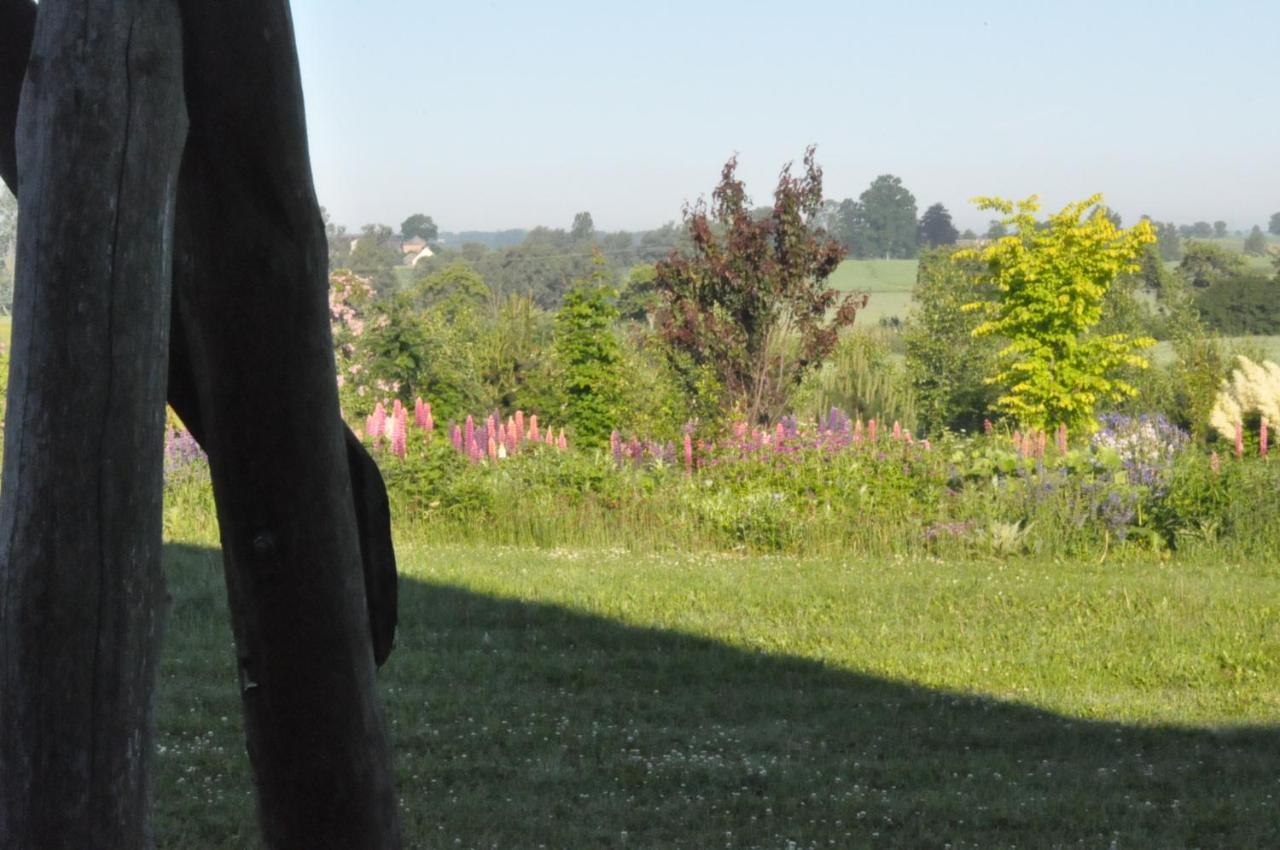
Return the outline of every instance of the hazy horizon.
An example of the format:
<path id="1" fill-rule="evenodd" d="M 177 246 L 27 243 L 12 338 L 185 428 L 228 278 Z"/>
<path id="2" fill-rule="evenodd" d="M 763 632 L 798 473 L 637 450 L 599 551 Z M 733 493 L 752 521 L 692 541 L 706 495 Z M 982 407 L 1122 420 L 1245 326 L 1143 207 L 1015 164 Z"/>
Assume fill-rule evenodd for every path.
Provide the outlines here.
<path id="1" fill-rule="evenodd" d="M 1267 102 L 1280 71 L 1273 45 L 1280 9 L 1260 2 L 1104 4 L 1003 4 L 972 13 L 945 6 L 901 10 L 822 1 L 781 17 L 772 2 L 660 4 L 638 14 L 574 1 L 542 6 L 434 6 L 397 0 L 358 5 L 312 0 L 294 5 L 318 195 L 336 221 L 353 229 L 371 221 L 395 225 L 412 212 L 427 213 L 446 231 L 569 226 L 575 212 L 589 210 L 600 230 L 645 230 L 679 218 L 682 204 L 710 192 L 726 159 L 735 153 L 754 201 L 768 203 L 780 167 L 816 143 L 828 198 L 857 197 L 878 174 L 895 173 L 914 194 L 920 210 L 941 201 L 960 227 L 982 228 L 990 217 L 968 203 L 975 194 L 1042 195 L 1047 209 L 1100 190 L 1129 223 L 1142 214 L 1178 222 L 1225 220 L 1232 231 L 1262 224 L 1280 208 L 1280 114 Z"/>

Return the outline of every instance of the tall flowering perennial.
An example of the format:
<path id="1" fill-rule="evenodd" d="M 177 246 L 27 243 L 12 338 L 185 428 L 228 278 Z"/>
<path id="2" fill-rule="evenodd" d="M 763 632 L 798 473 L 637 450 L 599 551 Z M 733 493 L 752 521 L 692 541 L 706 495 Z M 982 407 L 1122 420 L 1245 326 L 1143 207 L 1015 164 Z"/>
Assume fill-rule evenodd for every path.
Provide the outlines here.
<path id="1" fill-rule="evenodd" d="M 1040 203 L 1035 196 L 1015 203 L 1001 198 L 977 198 L 979 209 L 998 211 L 1012 233 L 987 247 L 956 252 L 955 262 L 979 261 L 986 267 L 978 282 L 989 285 L 998 295 L 994 300 L 965 304 L 966 311 L 980 311 L 986 320 L 974 330 L 974 337 L 994 336 L 1009 340 L 998 355 L 999 371 L 988 380 L 1006 389 L 996 406 L 1014 416 L 1022 426 L 1043 430 L 1065 425 L 1077 433 L 1094 428 L 1094 409 L 1100 402 L 1131 397 L 1137 390 L 1112 375 L 1123 365 L 1146 368 L 1147 360 L 1135 352 L 1154 344 L 1153 339 L 1122 334 L 1100 335 L 1092 332 L 1101 319 L 1104 296 L 1119 274 L 1137 269 L 1145 245 L 1156 240 L 1147 220 L 1125 231 L 1114 226 L 1101 207 L 1102 196 L 1096 195 L 1065 207 L 1042 224 L 1034 217 Z"/>
<path id="2" fill-rule="evenodd" d="M 505 420 L 495 411 L 478 422 L 475 416 L 468 415 L 463 424 L 449 423 L 445 434 L 452 448 L 474 462 L 503 460 L 534 444 L 544 445 L 564 452 L 570 444 L 562 427 L 557 438 L 553 428 L 540 428 L 536 415 L 527 418 L 522 411 L 517 411 Z M 411 425 L 407 407 L 395 399 L 389 412 L 382 402 L 377 402 L 373 413 L 366 419 L 365 432 L 376 448 L 386 439 L 393 454 L 403 458 L 407 456 Z M 436 427 L 430 403 L 416 398 L 411 428 L 429 438 L 435 433 Z"/>
<path id="3" fill-rule="evenodd" d="M 1269 448 L 1270 432 L 1280 421 L 1280 364 L 1271 361 L 1255 362 L 1241 355 L 1239 365 L 1223 383 L 1210 415 L 1210 424 L 1223 438 L 1234 442 L 1237 456 L 1244 455 L 1244 438 L 1247 422 L 1258 416 L 1259 453 L 1265 456 Z"/>
<path id="4" fill-rule="evenodd" d="M 1186 448 L 1191 438 L 1187 433 L 1169 422 L 1161 415 L 1132 417 L 1119 414 L 1109 414 L 1100 417 L 1100 429 L 1092 436 L 1091 445 L 1096 450 L 1110 450 L 1118 455 L 1130 484 L 1148 487 L 1154 495 L 1161 495 L 1166 487 L 1168 476 L 1179 453 Z"/>

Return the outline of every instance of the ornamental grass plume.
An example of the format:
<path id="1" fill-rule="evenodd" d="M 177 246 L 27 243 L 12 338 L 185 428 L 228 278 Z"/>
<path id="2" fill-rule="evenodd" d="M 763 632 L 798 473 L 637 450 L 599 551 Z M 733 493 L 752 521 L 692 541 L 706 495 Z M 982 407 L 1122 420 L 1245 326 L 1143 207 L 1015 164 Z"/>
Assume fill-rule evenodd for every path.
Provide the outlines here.
<path id="1" fill-rule="evenodd" d="M 1232 373 L 1229 379 L 1224 380 L 1210 415 L 1210 425 L 1225 439 L 1234 439 L 1236 426 L 1242 424 L 1249 414 L 1255 413 L 1270 422 L 1280 422 L 1280 364 L 1271 361 L 1255 362 L 1241 355 L 1238 367 Z"/>

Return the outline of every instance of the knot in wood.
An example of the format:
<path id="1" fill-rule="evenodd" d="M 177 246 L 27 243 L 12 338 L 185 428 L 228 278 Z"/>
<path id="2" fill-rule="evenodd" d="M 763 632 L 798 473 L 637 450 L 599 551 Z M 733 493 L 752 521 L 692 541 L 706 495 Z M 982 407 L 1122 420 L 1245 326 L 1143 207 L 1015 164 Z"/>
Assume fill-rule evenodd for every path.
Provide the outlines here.
<path id="1" fill-rule="evenodd" d="M 252 548 L 255 554 L 260 557 L 267 557 L 273 555 L 276 550 L 276 541 L 274 535 L 269 531 L 263 530 L 254 535 L 252 542 Z"/>

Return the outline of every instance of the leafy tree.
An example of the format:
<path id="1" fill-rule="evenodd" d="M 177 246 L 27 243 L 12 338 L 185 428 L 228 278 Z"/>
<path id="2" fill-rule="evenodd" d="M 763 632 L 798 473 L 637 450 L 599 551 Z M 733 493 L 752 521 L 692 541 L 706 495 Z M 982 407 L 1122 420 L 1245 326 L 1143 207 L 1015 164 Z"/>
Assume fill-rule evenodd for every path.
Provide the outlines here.
<path id="1" fill-rule="evenodd" d="M 989 221 L 989 226 L 984 236 L 987 240 L 996 240 L 1004 238 L 1008 235 L 1008 229 L 1003 221 L 995 220 Z"/>
<path id="2" fill-rule="evenodd" d="M 915 198 L 902 184 L 901 178 L 891 175 L 880 175 L 860 197 L 853 243 L 859 248 L 861 257 L 912 258 L 918 254 L 917 227 L 917 210 Z"/>
<path id="3" fill-rule="evenodd" d="M 429 243 L 435 242 L 438 237 L 438 229 L 432 217 L 419 213 L 411 215 L 402 222 L 400 230 L 401 236 L 406 240 L 418 237 Z"/>
<path id="4" fill-rule="evenodd" d="M 566 295 L 562 306 L 556 315 L 553 349 L 559 371 L 564 413 L 580 445 L 596 447 L 607 445 L 611 432 L 620 426 L 622 418 L 622 350 L 612 328 L 617 316 L 609 274 L 601 257 L 597 257 L 596 267 L 591 277 L 576 282 Z"/>
<path id="5" fill-rule="evenodd" d="M 920 220 L 920 242 L 929 247 L 934 247 L 946 245 L 954 245 L 958 237 L 958 232 L 953 224 L 951 216 L 943 204 L 937 203 L 928 208 Z"/>
<path id="6" fill-rule="evenodd" d="M 370 279 L 376 291 L 381 294 L 393 291 L 396 285 L 395 268 L 403 264 L 403 255 L 397 248 L 390 244 L 394 234 L 389 226 L 377 224 L 367 224 L 362 229 L 362 233 L 353 243 L 346 267 L 356 274 Z"/>
<path id="7" fill-rule="evenodd" d="M 321 214 L 325 229 L 328 254 L 328 269 L 331 274 L 339 270 L 349 268 L 352 238 L 344 226 L 334 223 L 326 208 L 321 207 Z"/>
<path id="8" fill-rule="evenodd" d="M 960 239 L 971 241 L 978 239 L 977 233 L 973 230 L 967 227 L 960 235 Z"/>
<path id="9" fill-rule="evenodd" d="M 1255 225 L 1250 232 L 1244 243 L 1243 248 L 1245 254 L 1252 256 L 1265 256 L 1267 249 L 1267 241 L 1263 232 L 1259 226 Z"/>
<path id="10" fill-rule="evenodd" d="M 836 344 L 840 328 L 849 325 L 867 296 L 842 295 L 825 284 L 844 254 L 840 244 L 810 226 L 822 207 L 822 174 L 811 146 L 804 155 L 804 176 L 792 177 L 790 165 L 782 170 L 774 196 L 773 212 L 766 220 L 753 220 L 744 184 L 736 178 L 737 157 L 726 162 L 709 210 L 702 200 L 684 213 L 693 241 L 692 255 L 672 255 L 657 265 L 657 287 L 665 302 L 657 322 L 691 393 L 712 373 L 731 403 L 753 422 L 782 414 L 788 394 L 809 370 L 817 366 Z"/>
<path id="11" fill-rule="evenodd" d="M 905 336 L 907 375 L 916 396 L 919 422 L 925 433 L 934 434 L 943 429 L 976 431 L 995 404 L 1000 391 L 985 378 L 996 371 L 996 356 L 1002 345 L 994 336 L 975 336 L 974 332 L 982 322 L 978 311 L 961 309 L 977 296 L 987 300 L 992 298 L 991 285 L 980 282 L 982 267 L 979 261 L 954 262 L 948 250 L 933 250 L 922 255 L 913 292 L 915 307 L 910 315 Z"/>
<path id="12" fill-rule="evenodd" d="M 1280 212 L 1276 212 L 1271 216 L 1269 224 L 1269 232 L 1273 235 L 1280 236 Z"/>
<path id="13" fill-rule="evenodd" d="M 432 272 L 419 280 L 413 288 L 413 304 L 419 308 L 442 306 L 446 314 L 455 313 L 462 308 L 479 308 L 490 301 L 491 293 L 481 276 L 464 260 L 455 260 L 448 265 Z"/>
<path id="14" fill-rule="evenodd" d="M 1212 238 L 1213 234 L 1213 228 L 1208 222 L 1202 221 L 1197 221 L 1191 227 L 1191 236 L 1204 239 Z"/>
<path id="15" fill-rule="evenodd" d="M 1196 293 L 1194 303 L 1206 326 L 1223 335 L 1280 335 L 1280 281 L 1260 274 L 1243 274 L 1230 277 Z"/>
<path id="16" fill-rule="evenodd" d="M 1192 286 L 1198 289 L 1208 288 L 1218 281 L 1244 273 L 1247 265 L 1242 256 L 1213 244 L 1195 241 L 1186 244 L 1182 261 L 1179 265 L 1179 271 Z"/>
<path id="17" fill-rule="evenodd" d="M 591 240 L 595 234 L 595 227 L 591 213 L 583 211 L 576 214 L 573 221 L 570 236 L 571 240 L 577 242 Z"/>
<path id="18" fill-rule="evenodd" d="M 1219 220 L 1213 222 L 1214 237 L 1220 239 L 1226 237 L 1227 233 L 1227 225 L 1225 221 Z"/>
<path id="19" fill-rule="evenodd" d="M 1162 260 L 1171 261 L 1179 260 L 1182 256 L 1182 246 L 1178 228 L 1174 224 L 1166 222 L 1151 222 L 1157 237 L 1156 248 Z"/>
<path id="20" fill-rule="evenodd" d="M 1143 245 L 1156 241 L 1150 224 L 1143 220 L 1130 230 L 1118 230 L 1101 210 L 1086 218 L 1088 208 L 1101 203 L 1100 195 L 1067 206 L 1042 224 L 1036 221 L 1037 197 L 1015 203 L 999 198 L 977 198 L 979 208 L 998 211 L 1017 232 L 984 249 L 956 252 L 957 262 L 980 260 L 984 266 L 977 280 L 995 290 L 995 300 L 973 302 L 965 307 L 986 317 L 974 331 L 976 337 L 997 336 L 1008 341 L 998 354 L 1000 365 L 992 380 L 1005 389 L 996 405 L 1029 427 L 1050 428 L 1062 424 L 1074 430 L 1090 431 L 1095 427 L 1094 410 L 1101 401 L 1124 399 L 1134 393 L 1132 386 L 1112 375 L 1122 366 L 1144 367 L 1146 360 L 1134 352 L 1155 342 L 1148 338 L 1134 338 L 1122 333 L 1104 335 L 1093 332 L 1102 317 L 1105 296 L 1118 275 L 1136 269 Z"/>
<path id="21" fill-rule="evenodd" d="M 656 282 L 657 275 L 655 266 L 651 264 L 642 264 L 632 268 L 618 298 L 618 309 L 621 318 L 651 324 L 661 303 Z"/>

